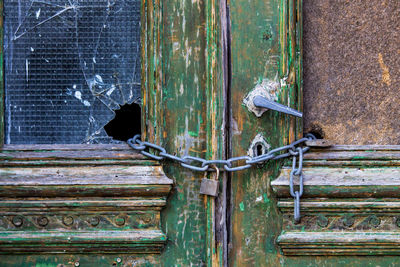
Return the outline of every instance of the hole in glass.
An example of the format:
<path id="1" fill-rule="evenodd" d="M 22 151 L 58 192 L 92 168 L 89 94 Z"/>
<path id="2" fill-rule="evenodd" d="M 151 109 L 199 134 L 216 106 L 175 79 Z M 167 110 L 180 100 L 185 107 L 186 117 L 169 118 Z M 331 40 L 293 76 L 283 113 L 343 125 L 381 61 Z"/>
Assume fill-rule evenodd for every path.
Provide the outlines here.
<path id="1" fill-rule="evenodd" d="M 123 106 L 118 110 L 116 110 L 116 114 L 114 119 L 109 122 L 104 128 L 108 136 L 109 136 L 116 140 L 125 141 L 137 134 L 141 134 L 141 119 L 140 121 L 141 108 L 138 104 L 132 103 L 134 104 L 127 104 Z"/>

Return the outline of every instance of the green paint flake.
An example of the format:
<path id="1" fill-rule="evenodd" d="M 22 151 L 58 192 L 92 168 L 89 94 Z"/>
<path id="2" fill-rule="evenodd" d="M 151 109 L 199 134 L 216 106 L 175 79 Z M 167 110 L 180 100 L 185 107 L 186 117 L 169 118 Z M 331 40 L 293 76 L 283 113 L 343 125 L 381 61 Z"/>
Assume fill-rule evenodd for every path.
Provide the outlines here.
<path id="1" fill-rule="evenodd" d="M 198 133 L 190 131 L 188 131 L 188 134 L 192 137 L 198 137 Z"/>
<path id="2" fill-rule="evenodd" d="M 266 193 L 263 194 L 264 202 L 265 203 L 270 203 L 270 199 L 268 197 Z"/>
<path id="3" fill-rule="evenodd" d="M 242 201 L 239 205 L 240 210 L 243 211 L 244 211 L 244 204 Z"/>

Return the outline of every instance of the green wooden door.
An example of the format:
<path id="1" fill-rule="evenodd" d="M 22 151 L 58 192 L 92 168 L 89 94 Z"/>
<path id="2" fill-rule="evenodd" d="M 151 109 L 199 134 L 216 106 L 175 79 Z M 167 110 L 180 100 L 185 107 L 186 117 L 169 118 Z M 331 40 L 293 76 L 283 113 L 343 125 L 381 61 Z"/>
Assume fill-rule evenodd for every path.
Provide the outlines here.
<path id="1" fill-rule="evenodd" d="M 300 200 L 301 221 L 295 224 L 293 216 L 294 201 L 289 192 L 290 162 L 271 162 L 259 167 L 232 174 L 229 178 L 231 189 L 229 266 L 396 266 L 399 254 L 398 245 L 399 240 L 398 213 L 391 205 L 397 206 L 398 200 L 397 191 L 399 175 L 396 161 L 399 146 L 358 145 L 341 145 L 328 148 L 313 148 L 305 156 L 303 172 L 304 178 L 304 194 Z M 231 111 L 230 156 L 245 155 L 254 139 L 273 148 L 287 144 L 302 136 L 302 121 L 273 111 L 268 111 L 260 117 L 251 112 L 243 101 L 251 91 L 266 91 L 280 102 L 297 109 L 302 109 L 302 1 L 230 1 L 231 67 L 230 107 Z M 327 101 L 309 92 L 309 96 L 314 97 L 322 102 Z M 347 9 L 345 14 L 351 14 L 351 9 Z M 323 24 L 327 28 L 335 26 Z"/>
<path id="2" fill-rule="evenodd" d="M 288 161 L 275 161 L 238 172 L 221 172 L 218 198 L 206 197 L 199 194 L 200 182 L 205 173 L 187 170 L 175 162 L 151 160 L 133 151 L 125 144 L 110 145 L 4 145 L 1 152 L 0 200 L 0 266 L 364 266 L 395 266 L 398 244 L 398 171 L 395 167 L 399 159 L 398 147 L 361 147 L 338 146 L 327 149 L 313 149 L 305 158 L 305 194 L 301 201 L 301 223 L 293 224 L 293 201 L 288 190 Z M 292 142 L 303 135 L 302 120 L 270 110 L 257 117 L 248 101 L 252 94 L 261 94 L 296 109 L 302 110 L 302 4 L 301 0 L 233 1 L 175 1 L 143 0 L 141 4 L 142 105 L 142 139 L 161 145 L 170 153 L 180 156 L 190 155 L 208 159 L 224 159 L 244 155 L 253 156 Z"/>
<path id="3" fill-rule="evenodd" d="M 223 243 L 220 237 L 216 246 L 215 203 L 199 194 L 199 183 L 204 174 L 189 171 L 176 164 L 151 160 L 137 153 L 124 144 L 85 144 L 23 145 L 3 144 L 1 154 L 0 183 L 0 254 L 0 266 L 195 266 L 216 265 L 223 261 Z M 213 1 L 147 1 L 141 1 L 142 121 L 142 138 L 162 145 L 171 153 L 223 159 L 225 153 L 224 129 L 225 97 L 220 19 L 220 3 Z M 66 20 L 57 16 L 66 13 L 78 14 L 78 10 L 89 10 L 84 2 L 67 1 L 56 5 L 46 1 L 33 1 L 32 6 L 43 5 L 41 11 L 29 9 L 29 19 L 40 21 L 28 33 L 54 19 L 62 25 L 74 25 L 76 20 Z M 127 10 L 116 8 L 121 1 L 99 1 L 105 16 Z M 44 20 L 39 20 L 46 6 L 52 8 Z M 226 220 L 224 215 L 224 224 L 219 223 L 218 228 L 224 229 Z M 128 123 L 137 123 L 137 118 L 133 118 Z M 219 210 L 220 214 L 226 214 L 224 210 Z"/>
<path id="4" fill-rule="evenodd" d="M 231 81 L 231 122 L 235 127 L 230 133 L 232 157 L 248 153 L 257 153 L 254 147 L 258 144 L 262 146 L 262 152 L 290 143 L 302 136 L 302 123 L 300 119 L 270 110 L 261 115 L 255 114 L 244 99 L 249 98 L 254 94 L 262 95 L 295 109 L 302 110 L 302 48 L 301 43 L 302 24 L 301 1 L 230 1 L 231 39 L 231 66 L 232 70 Z M 281 215 L 277 208 L 276 196 L 273 192 L 270 184 L 271 180 L 277 177 L 284 161 L 279 159 L 250 169 L 246 171 L 231 174 L 231 240 L 232 248 L 229 259 L 229 266 L 288 266 L 292 258 L 287 258 L 282 255 L 276 241 L 283 228 L 283 223 Z M 313 266 L 309 258 L 303 264 Z"/>

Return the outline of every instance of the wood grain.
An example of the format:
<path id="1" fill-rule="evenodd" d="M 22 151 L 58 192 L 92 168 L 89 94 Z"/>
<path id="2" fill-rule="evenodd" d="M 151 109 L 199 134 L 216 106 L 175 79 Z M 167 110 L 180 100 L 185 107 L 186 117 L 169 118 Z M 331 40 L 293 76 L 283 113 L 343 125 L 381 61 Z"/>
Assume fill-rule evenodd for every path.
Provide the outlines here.
<path id="1" fill-rule="evenodd" d="M 398 166 L 400 146 L 334 146 L 326 149 L 312 149 L 306 156 L 303 172 L 304 182 L 304 193 L 300 202 L 301 222 L 297 224 L 293 223 L 293 215 L 294 203 L 289 191 L 289 184 L 290 168 L 283 168 L 278 178 L 270 183 L 278 199 L 278 207 L 283 214 L 283 231 L 277 241 L 285 256 L 302 255 L 325 256 L 330 255 L 346 256 L 381 255 L 400 255 L 398 244 L 400 220 L 400 199 L 398 193 L 400 189 L 400 172 Z M 358 258 L 347 257 L 348 263 L 361 262 Z M 299 183 L 295 178 L 295 188 Z M 381 262 L 376 258 L 374 262 Z"/>
<path id="2" fill-rule="evenodd" d="M 160 253 L 163 246 L 166 240 L 166 236 L 160 231 L 118 231 L 62 232 L 58 231 L 18 232 L 4 232 L 0 233 L 0 253 L 4 254 L 27 253 L 75 253 L 114 253 L 118 252 L 131 253 Z"/>
<path id="3" fill-rule="evenodd" d="M 281 235 L 277 241 L 281 247 L 284 254 L 289 256 L 300 255 L 322 255 L 326 256 L 331 255 L 341 256 L 360 255 L 400 255 L 399 242 L 400 244 L 400 233 L 396 232 L 365 233 L 343 232 L 337 233 L 335 232 L 289 232 Z"/>
<path id="4" fill-rule="evenodd" d="M 300 7 L 297 1 L 276 0 L 264 1 L 243 1 L 229 1 L 230 6 L 231 34 L 231 62 L 232 74 L 230 103 L 231 113 L 231 156 L 246 155 L 251 150 L 250 146 L 257 135 L 261 134 L 269 145 L 273 148 L 287 144 L 298 136 L 296 129 L 301 128 L 301 121 L 271 110 L 267 111 L 260 117 L 256 117 L 243 103 L 243 99 L 254 89 L 263 85 L 272 82 L 276 84 L 276 94 L 278 102 L 296 109 L 301 109 L 301 61 L 300 29 L 301 11 L 296 10 Z M 231 235 L 230 266 L 285 266 L 280 261 L 279 249 L 275 244 L 275 239 L 281 231 L 281 218 L 276 206 L 273 193 L 269 185 L 271 178 L 277 176 L 281 162 L 274 162 L 263 166 L 233 173 L 232 178 Z"/>
<path id="5" fill-rule="evenodd" d="M 160 228 L 160 211 L 166 204 L 166 199 L 174 182 L 166 177 L 159 163 L 144 158 L 126 145 L 98 145 L 84 146 L 72 145 L 40 146 L 32 145 L 17 146 L 7 145 L 0 152 L 1 163 L 0 174 L 0 252 L 8 255 L 22 253 L 155 253 L 160 253 L 166 242 L 166 236 Z"/>
<path id="6" fill-rule="evenodd" d="M 365 168 L 361 169 L 357 168 L 327 168 L 318 167 L 314 168 L 303 168 L 304 184 L 304 197 L 389 197 L 396 197 L 400 189 L 400 170 L 397 168 Z M 285 168 L 281 170 L 281 175 L 275 180 L 271 182 L 271 186 L 278 197 L 289 197 L 289 182 L 290 168 Z M 295 178 L 295 186 L 299 183 Z"/>

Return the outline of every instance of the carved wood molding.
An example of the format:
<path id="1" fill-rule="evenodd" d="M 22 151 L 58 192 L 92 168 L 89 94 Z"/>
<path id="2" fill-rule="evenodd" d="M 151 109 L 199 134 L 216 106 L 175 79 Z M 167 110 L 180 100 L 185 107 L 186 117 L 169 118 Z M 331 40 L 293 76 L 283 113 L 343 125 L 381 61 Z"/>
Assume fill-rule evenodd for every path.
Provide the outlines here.
<path id="1" fill-rule="evenodd" d="M 359 233 L 349 232 L 341 232 L 340 234 L 336 232 L 291 232 L 282 234 L 278 239 L 278 243 L 281 247 L 284 254 L 287 255 L 368 255 L 400 255 L 400 232 L 364 232 Z"/>
<path id="2" fill-rule="evenodd" d="M 172 185 L 172 180 L 166 177 L 161 167 L 157 162 L 149 160 L 134 152 L 127 145 L 103 145 L 79 146 L 75 145 L 49 146 L 13 146 L 5 145 L 0 155 L 0 253 L 160 253 L 166 241 L 166 236 L 160 229 L 160 211 L 166 204 L 166 200 Z"/>
<path id="3" fill-rule="evenodd" d="M 270 183 L 278 199 L 278 206 L 283 215 L 283 231 L 277 241 L 285 255 L 400 255 L 399 243 L 400 239 L 400 171 L 398 167 L 400 160 L 400 146 L 335 146 L 328 149 L 315 149 L 306 155 L 303 169 L 304 181 L 304 191 L 300 207 L 302 218 L 299 224 L 293 223 L 293 200 L 290 196 L 289 189 L 289 168 L 283 168 L 279 177 Z"/>
<path id="4" fill-rule="evenodd" d="M 63 232 L 58 231 L 34 232 L 30 233 L 25 231 L 21 232 L 4 232 L 0 233 L 0 253 L 93 253 L 160 253 L 166 241 L 166 235 L 159 230 L 149 231 L 129 231 L 117 231 Z"/>

